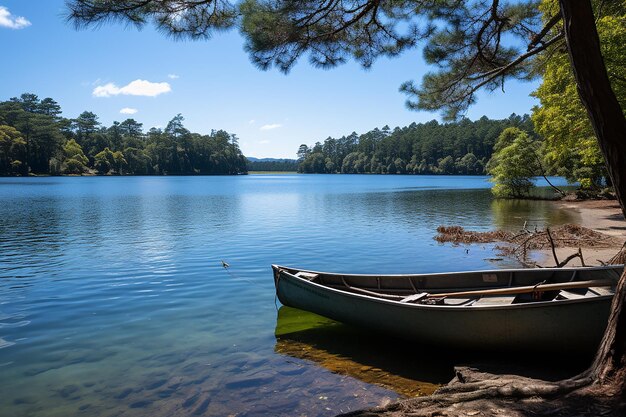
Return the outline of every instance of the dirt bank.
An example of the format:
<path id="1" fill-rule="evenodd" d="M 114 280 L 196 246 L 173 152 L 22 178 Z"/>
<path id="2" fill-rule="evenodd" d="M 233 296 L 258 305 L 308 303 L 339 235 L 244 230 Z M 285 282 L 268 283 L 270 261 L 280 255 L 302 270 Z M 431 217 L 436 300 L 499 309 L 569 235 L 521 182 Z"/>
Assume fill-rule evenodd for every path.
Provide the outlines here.
<path id="1" fill-rule="evenodd" d="M 606 262 L 618 252 L 626 240 L 626 221 L 623 216 L 619 205 L 616 201 L 608 200 L 591 200 L 589 201 L 558 201 L 553 203 L 561 210 L 567 210 L 574 214 L 578 225 L 615 237 L 614 244 L 609 247 L 597 248 L 585 247 L 582 251 L 586 265 L 599 265 Z M 542 266 L 554 266 L 555 262 L 550 249 L 535 250 L 532 259 Z M 556 249 L 557 257 L 561 260 L 576 252 L 579 248 L 570 246 Z M 567 266 L 581 266 L 580 259 L 574 258 Z"/>

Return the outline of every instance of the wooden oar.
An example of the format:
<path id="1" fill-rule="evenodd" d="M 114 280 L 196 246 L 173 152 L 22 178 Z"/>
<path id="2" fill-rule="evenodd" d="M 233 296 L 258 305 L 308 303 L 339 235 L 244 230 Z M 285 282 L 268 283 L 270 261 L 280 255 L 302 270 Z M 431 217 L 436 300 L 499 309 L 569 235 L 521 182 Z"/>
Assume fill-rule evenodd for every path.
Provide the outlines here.
<path id="1" fill-rule="evenodd" d="M 428 294 L 428 298 L 457 297 L 492 295 L 504 295 L 530 293 L 538 291 L 546 291 L 568 289 L 610 286 L 615 285 L 615 281 L 610 279 L 604 279 L 602 280 L 593 280 L 551 284 L 539 284 L 532 286 L 511 287 L 483 290 L 477 290 L 458 292 L 440 293 Z"/>

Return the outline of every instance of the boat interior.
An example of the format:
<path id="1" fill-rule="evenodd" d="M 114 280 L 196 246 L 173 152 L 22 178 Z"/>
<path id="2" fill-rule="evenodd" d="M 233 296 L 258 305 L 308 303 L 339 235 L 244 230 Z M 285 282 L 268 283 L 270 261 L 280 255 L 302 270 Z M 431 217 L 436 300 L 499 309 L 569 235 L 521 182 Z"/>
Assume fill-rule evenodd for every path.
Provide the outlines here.
<path id="1" fill-rule="evenodd" d="M 623 265 L 601 268 L 561 268 L 504 270 L 412 275 L 346 275 L 296 270 L 280 268 L 294 276 L 317 284 L 347 292 L 356 293 L 408 304 L 459 306 L 498 306 L 545 301 L 560 301 L 593 299 L 599 297 L 611 297 L 615 291 L 615 286 L 623 270 Z"/>

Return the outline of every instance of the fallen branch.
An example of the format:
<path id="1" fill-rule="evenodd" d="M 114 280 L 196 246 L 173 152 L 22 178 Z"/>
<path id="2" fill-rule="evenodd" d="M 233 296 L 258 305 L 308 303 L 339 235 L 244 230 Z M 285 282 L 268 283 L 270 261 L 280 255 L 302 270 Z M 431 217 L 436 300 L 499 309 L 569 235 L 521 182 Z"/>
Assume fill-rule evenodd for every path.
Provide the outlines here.
<path id="1" fill-rule="evenodd" d="M 549 228 L 546 228 L 546 232 L 548 236 L 551 246 L 552 253 L 556 264 L 559 267 L 560 264 L 556 253 L 555 244 L 551 234 Z"/>
<path id="2" fill-rule="evenodd" d="M 502 254 L 515 257 L 524 265 L 538 266 L 528 261 L 529 251 L 546 249 L 551 248 L 556 265 L 563 266 L 575 258 L 579 258 L 584 266 L 584 260 L 582 253 L 582 248 L 610 248 L 618 244 L 615 238 L 590 229 L 575 225 L 569 224 L 556 227 L 543 231 L 539 230 L 533 231 L 528 230 L 525 223 L 524 228 L 517 233 L 499 230 L 486 232 L 469 231 L 459 226 L 441 226 L 437 228 L 438 234 L 434 237 L 438 242 L 443 243 L 449 242 L 456 245 L 463 244 L 504 242 L 508 245 L 495 246 Z M 556 252 L 557 247 L 579 247 L 579 253 L 563 262 L 559 261 Z M 626 259 L 626 248 L 625 246 L 623 258 Z"/>

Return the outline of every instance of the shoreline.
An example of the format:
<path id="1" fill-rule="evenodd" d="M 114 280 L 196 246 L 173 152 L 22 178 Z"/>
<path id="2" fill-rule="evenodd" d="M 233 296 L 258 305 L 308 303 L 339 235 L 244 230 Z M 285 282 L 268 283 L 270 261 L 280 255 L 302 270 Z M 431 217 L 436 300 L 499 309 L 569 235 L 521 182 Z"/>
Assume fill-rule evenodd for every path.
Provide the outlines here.
<path id="1" fill-rule="evenodd" d="M 576 224 L 613 237 L 620 243 L 606 248 L 582 248 L 583 257 L 587 266 L 601 265 L 609 260 L 620 251 L 624 242 L 626 242 L 626 221 L 623 217 L 619 203 L 615 200 L 599 200 L 565 201 L 553 201 L 557 209 L 571 212 L 578 217 Z M 553 267 L 555 262 L 551 249 L 540 249 L 533 251 L 532 259 L 543 267 Z M 578 251 L 578 247 L 566 247 L 556 248 L 557 257 L 561 261 Z M 580 259 L 576 258 L 569 262 L 566 266 L 582 266 Z"/>
<path id="2" fill-rule="evenodd" d="M 577 415 L 586 416 L 609 415 L 622 415 L 624 405 L 614 400 L 611 394 L 602 393 L 581 383 L 580 387 L 570 391 L 576 394 L 567 393 L 554 396 L 563 386 L 563 382 L 541 376 L 537 379 L 525 376 L 518 376 L 516 370 L 510 371 L 505 363 L 487 364 L 487 372 L 480 369 L 486 367 L 481 363 L 455 367 L 456 376 L 447 384 L 430 396 L 413 398 L 376 408 L 345 414 L 346 417 L 368 417 L 387 416 L 391 417 L 426 416 L 492 416 L 499 415 L 524 416 L 529 414 L 544 415 Z M 583 248 L 582 253 L 587 266 L 602 265 L 619 252 L 626 240 L 626 222 L 618 202 L 614 200 L 589 200 L 585 201 L 554 201 L 555 209 L 571 212 L 576 219 L 572 223 L 615 238 L 615 244 L 601 248 Z M 551 267 L 555 263 L 551 249 L 537 249 L 531 251 L 531 258 L 543 267 Z M 578 251 L 578 247 L 568 246 L 556 249 L 559 262 Z M 575 258 L 566 266 L 582 266 L 579 258 Z M 534 396 L 514 395 L 515 390 L 519 393 L 537 391 Z M 549 369 L 546 374 L 552 377 Z M 564 381 L 577 381 L 573 378 Z M 541 395 L 546 391 L 549 395 Z"/>

